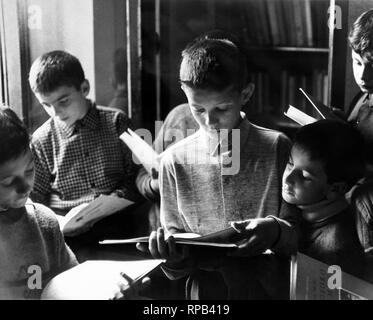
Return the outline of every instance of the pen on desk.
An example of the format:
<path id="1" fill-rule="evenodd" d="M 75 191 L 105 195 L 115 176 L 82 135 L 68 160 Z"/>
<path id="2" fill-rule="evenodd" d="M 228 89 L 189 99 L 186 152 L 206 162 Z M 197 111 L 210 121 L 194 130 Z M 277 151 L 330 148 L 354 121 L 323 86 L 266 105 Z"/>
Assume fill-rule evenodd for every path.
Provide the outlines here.
<path id="1" fill-rule="evenodd" d="M 129 286 L 133 284 L 134 280 L 125 273 L 123 272 L 121 272 L 120 275 L 126 280 L 127 280 Z"/>

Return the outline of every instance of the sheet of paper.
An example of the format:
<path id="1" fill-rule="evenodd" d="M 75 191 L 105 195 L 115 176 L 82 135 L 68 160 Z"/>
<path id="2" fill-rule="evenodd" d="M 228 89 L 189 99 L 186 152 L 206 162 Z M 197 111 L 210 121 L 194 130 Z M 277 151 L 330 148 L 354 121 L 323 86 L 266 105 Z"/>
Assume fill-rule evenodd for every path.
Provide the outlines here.
<path id="1" fill-rule="evenodd" d="M 155 259 L 148 260 L 122 261 L 107 261 L 103 260 L 91 261 L 87 261 L 77 266 L 58 275 L 49 282 L 42 294 L 42 299 L 88 300 L 105 300 L 113 298 L 118 289 L 118 283 L 124 282 L 120 273 L 123 272 L 134 281 L 138 281 L 158 267 L 165 260 Z"/>

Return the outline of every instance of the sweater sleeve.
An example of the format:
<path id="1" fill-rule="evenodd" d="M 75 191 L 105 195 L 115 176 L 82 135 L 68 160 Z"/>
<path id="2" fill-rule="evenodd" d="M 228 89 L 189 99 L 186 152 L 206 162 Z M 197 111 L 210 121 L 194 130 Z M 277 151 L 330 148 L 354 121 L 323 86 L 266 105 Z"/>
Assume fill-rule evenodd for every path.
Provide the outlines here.
<path id="1" fill-rule="evenodd" d="M 43 151 L 41 144 L 37 141 L 33 140 L 31 143 L 31 149 L 33 156 L 35 167 L 35 180 L 33 189 L 30 196 L 34 202 L 41 203 L 47 206 L 49 205 L 51 190 L 52 175 L 48 168 L 48 163 Z"/>
<path id="2" fill-rule="evenodd" d="M 172 160 L 172 155 L 168 153 L 162 159 L 160 169 L 160 188 L 161 200 L 160 217 L 161 223 L 167 234 L 182 233 L 186 232 L 179 213 L 177 198 L 177 190 L 175 176 L 174 164 Z M 194 263 L 193 259 L 185 259 L 184 261 L 172 266 L 166 264 L 161 267 L 167 277 L 172 280 L 179 279 L 188 275 L 194 270 Z"/>
<path id="3" fill-rule="evenodd" d="M 179 233 L 186 232 L 182 219 L 180 215 L 178 207 L 177 192 L 177 188 L 175 170 L 175 164 L 171 153 L 166 153 L 161 161 L 159 178 L 160 180 L 160 192 L 161 198 L 160 213 L 160 217 L 162 226 L 166 229 L 167 233 Z"/>
<path id="4" fill-rule="evenodd" d="M 298 235 L 298 229 L 300 213 L 296 206 L 287 203 L 282 199 L 281 190 L 279 190 L 279 198 L 280 206 L 278 215 L 274 215 L 268 216 L 275 219 L 279 225 L 280 229 L 280 234 L 276 242 L 271 249 L 273 252 L 283 255 L 291 255 L 297 251 Z M 282 176 L 287 163 L 291 148 L 291 141 L 285 136 L 280 134 L 277 145 L 277 166 L 278 178 L 281 183 L 282 180 Z"/>

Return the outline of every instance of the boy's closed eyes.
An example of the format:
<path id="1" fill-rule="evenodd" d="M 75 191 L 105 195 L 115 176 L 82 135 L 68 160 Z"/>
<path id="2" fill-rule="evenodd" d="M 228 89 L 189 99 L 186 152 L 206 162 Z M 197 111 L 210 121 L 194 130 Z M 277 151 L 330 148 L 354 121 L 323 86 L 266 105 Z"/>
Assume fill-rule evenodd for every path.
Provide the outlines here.
<path id="1" fill-rule="evenodd" d="M 326 198 L 329 188 L 328 189 L 327 177 L 322 162 L 313 160 L 309 156 L 305 151 L 301 150 L 295 146 L 292 149 L 290 157 L 283 176 L 283 184 L 282 195 L 285 201 L 292 204 L 301 205 L 305 205 L 318 202 Z"/>
<path id="2" fill-rule="evenodd" d="M 33 187 L 34 183 L 35 170 L 33 158 L 30 149 L 24 154 L 14 159 L 10 160 L 0 165 L 0 206 L 4 208 L 19 208 L 25 205 L 26 202 Z"/>

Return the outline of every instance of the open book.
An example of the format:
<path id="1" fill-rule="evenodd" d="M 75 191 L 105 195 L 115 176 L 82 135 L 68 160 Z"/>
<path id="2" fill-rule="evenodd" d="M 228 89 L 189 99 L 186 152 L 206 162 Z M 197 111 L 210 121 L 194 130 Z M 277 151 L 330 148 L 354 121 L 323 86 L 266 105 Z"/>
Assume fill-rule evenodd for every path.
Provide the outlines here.
<path id="1" fill-rule="evenodd" d="M 148 260 L 122 261 L 109 261 L 103 260 L 87 261 L 54 277 L 47 285 L 43 291 L 41 299 L 78 300 L 103 300 L 112 299 L 119 288 L 118 285 L 122 280 L 121 273 L 125 273 L 127 277 L 133 279 L 132 286 L 159 267 L 165 260 L 153 259 Z"/>
<path id="2" fill-rule="evenodd" d="M 317 112 L 317 114 L 320 116 L 317 118 L 312 117 L 295 107 L 290 105 L 288 109 L 284 114 L 291 119 L 301 125 L 306 125 L 317 121 L 318 120 L 323 119 L 342 120 L 335 115 L 334 115 L 330 108 L 326 106 L 322 103 L 315 99 L 304 91 L 302 88 L 298 88 L 301 92 L 306 98 Z"/>
<path id="3" fill-rule="evenodd" d="M 64 216 L 57 216 L 60 224 L 60 228 L 64 234 L 72 233 L 76 231 L 85 227 L 90 227 L 96 222 L 114 213 L 124 209 L 134 203 L 129 200 L 115 196 L 107 195 L 100 195 L 100 196 L 88 204 L 83 204 L 76 207 L 72 209 Z"/>
<path id="4" fill-rule="evenodd" d="M 176 243 L 186 245 L 210 247 L 223 248 L 238 248 L 239 243 L 245 238 L 233 228 L 229 226 L 229 228 L 203 236 L 197 235 L 199 234 L 189 233 L 173 234 Z M 123 244 L 146 243 L 149 241 L 149 237 L 141 237 L 137 238 L 128 239 L 120 240 L 105 240 L 100 242 L 100 244 Z"/>
<path id="5" fill-rule="evenodd" d="M 290 299 L 293 300 L 373 300 L 373 284 L 367 282 L 363 280 L 346 273 L 341 270 L 339 279 L 339 274 L 334 268 L 334 266 L 330 266 L 317 260 L 298 252 L 297 255 L 292 256 L 290 274 Z M 337 283 L 340 279 L 340 285 Z"/>
<path id="6" fill-rule="evenodd" d="M 121 140 L 125 142 L 135 156 L 134 162 L 138 164 L 141 163 L 149 174 L 152 174 L 151 169 L 154 168 L 158 171 L 160 162 L 161 154 L 159 154 L 145 141 L 133 131 L 130 129 L 128 129 L 128 132 L 124 132 L 120 137 Z"/>

